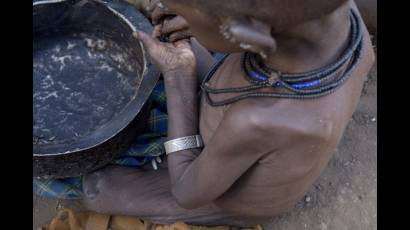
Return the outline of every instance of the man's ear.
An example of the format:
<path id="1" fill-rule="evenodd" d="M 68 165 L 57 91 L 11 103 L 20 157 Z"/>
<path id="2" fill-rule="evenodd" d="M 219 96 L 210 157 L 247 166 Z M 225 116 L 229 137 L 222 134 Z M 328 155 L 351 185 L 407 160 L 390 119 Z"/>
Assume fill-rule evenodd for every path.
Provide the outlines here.
<path id="1" fill-rule="evenodd" d="M 247 50 L 260 54 L 262 58 L 266 58 L 268 54 L 276 51 L 276 42 L 271 33 L 271 27 L 267 24 L 256 19 L 251 18 L 247 17 L 230 17 L 223 20 L 220 30 L 224 37 L 230 41 L 235 43 L 239 43 L 240 47 Z"/>

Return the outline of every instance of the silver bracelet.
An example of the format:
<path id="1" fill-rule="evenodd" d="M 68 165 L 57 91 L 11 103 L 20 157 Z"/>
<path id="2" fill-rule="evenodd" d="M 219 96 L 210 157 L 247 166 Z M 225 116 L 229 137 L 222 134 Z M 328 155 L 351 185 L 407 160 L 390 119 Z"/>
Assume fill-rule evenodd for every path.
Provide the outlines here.
<path id="1" fill-rule="evenodd" d="M 203 143 L 202 139 L 200 135 L 192 135 L 194 136 L 189 136 L 178 138 L 171 140 L 168 141 L 164 143 L 165 151 L 167 155 L 171 153 L 188 149 L 197 148 L 203 147 Z"/>

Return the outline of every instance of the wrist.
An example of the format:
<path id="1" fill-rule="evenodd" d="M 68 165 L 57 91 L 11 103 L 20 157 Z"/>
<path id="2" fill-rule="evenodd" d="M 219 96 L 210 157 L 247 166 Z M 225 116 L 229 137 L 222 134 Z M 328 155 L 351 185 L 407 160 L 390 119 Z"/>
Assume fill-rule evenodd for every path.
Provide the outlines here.
<path id="1" fill-rule="evenodd" d="M 196 72 L 193 68 L 193 70 L 189 70 L 186 69 L 182 70 L 171 70 L 164 72 L 163 73 L 164 79 L 175 80 L 187 78 L 196 78 Z"/>
<path id="2" fill-rule="evenodd" d="M 184 89 L 196 89 L 198 84 L 198 80 L 196 76 L 196 73 L 190 72 L 185 72 L 177 71 L 179 72 L 174 72 L 170 73 L 170 72 L 163 74 L 164 78 L 165 87 L 167 88 Z"/>

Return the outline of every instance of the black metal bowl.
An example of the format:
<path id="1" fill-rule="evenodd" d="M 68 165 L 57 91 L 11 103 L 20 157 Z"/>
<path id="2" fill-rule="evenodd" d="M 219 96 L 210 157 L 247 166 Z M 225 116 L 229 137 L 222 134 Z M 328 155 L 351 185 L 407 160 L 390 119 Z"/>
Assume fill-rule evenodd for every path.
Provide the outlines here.
<path id="1" fill-rule="evenodd" d="M 147 116 L 148 106 L 146 102 L 159 77 L 158 69 L 147 60 L 142 44 L 131 35 L 136 29 L 151 33 L 152 27 L 148 20 L 132 6 L 124 2 L 118 1 L 105 2 L 96 0 L 48 0 L 46 1 L 33 1 L 33 175 L 37 178 L 57 178 L 78 176 L 97 169 L 109 163 L 130 145 L 138 133 L 142 131 Z"/>

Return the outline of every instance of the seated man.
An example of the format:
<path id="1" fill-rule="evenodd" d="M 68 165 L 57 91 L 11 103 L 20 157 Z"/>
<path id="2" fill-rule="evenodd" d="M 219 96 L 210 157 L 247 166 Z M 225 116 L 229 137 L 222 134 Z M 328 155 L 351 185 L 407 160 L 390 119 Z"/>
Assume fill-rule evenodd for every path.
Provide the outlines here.
<path id="1" fill-rule="evenodd" d="M 147 219 L 157 223 L 172 223 L 181 220 L 189 224 L 213 226 L 217 225 L 250 226 L 292 209 L 296 202 L 301 199 L 326 166 L 346 127 L 357 105 L 365 78 L 375 60 L 368 33 L 353 0 L 287 0 L 244 0 L 228 1 L 206 0 L 163 0 L 164 7 L 186 19 L 193 35 L 206 49 L 231 54 L 214 66 L 201 84 L 201 93 L 199 95 L 195 56 L 188 40 L 179 40 L 172 43 L 165 43 L 139 31 L 136 35 L 144 44 L 148 53 L 163 73 L 167 98 L 168 120 L 168 139 L 175 145 L 167 149 L 165 166 L 156 171 L 122 167 L 108 167 L 85 177 L 83 184 L 85 205 L 92 210 L 109 214 L 131 215 Z M 204 144 L 203 148 L 195 141 L 202 138 Z M 187 142 L 177 141 L 184 136 Z"/>

